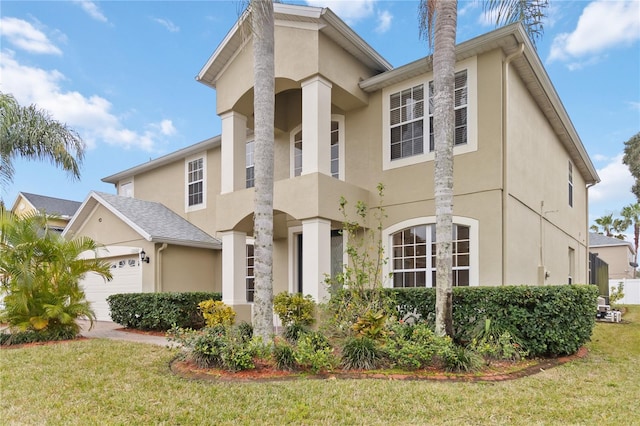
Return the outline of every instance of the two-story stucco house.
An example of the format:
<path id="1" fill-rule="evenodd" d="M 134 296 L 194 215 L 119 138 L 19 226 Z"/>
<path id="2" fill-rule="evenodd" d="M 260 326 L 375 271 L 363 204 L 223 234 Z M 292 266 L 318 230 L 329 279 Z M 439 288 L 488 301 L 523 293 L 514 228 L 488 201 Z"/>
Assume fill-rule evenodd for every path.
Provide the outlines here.
<path id="1" fill-rule="evenodd" d="M 435 222 L 433 179 L 434 162 L 430 92 L 433 76 L 430 56 L 395 69 L 329 9 L 275 3 L 275 90 L 274 292 L 303 292 L 321 300 L 327 296 L 324 278 L 342 266 L 344 241 L 338 232 L 343 219 L 337 206 L 340 198 L 377 204 L 377 183 L 385 184 L 383 240 L 389 261 L 384 272 L 390 287 L 433 287 Z M 587 228 L 588 187 L 600 180 L 541 62 L 521 25 L 510 25 L 460 44 L 457 48 L 456 101 L 456 135 L 454 153 L 455 285 L 552 284 L 587 282 L 588 233 Z M 253 195 L 253 54 L 247 15 L 241 16 L 196 77 L 198 81 L 217 91 L 216 111 L 222 122 L 221 135 L 102 179 L 115 185 L 119 196 L 91 193 L 70 225 L 67 234 L 85 233 L 110 247 L 127 246 L 132 265 L 142 269 L 139 288 L 145 291 L 206 289 L 222 291 L 224 301 L 233 305 L 243 318 L 249 315 L 253 294 L 252 263 Z M 173 227 L 183 220 L 212 238 L 194 244 L 186 234 L 172 240 L 145 232 L 142 223 L 154 224 L 153 210 L 163 208 L 175 213 Z M 135 261 L 141 248 L 151 258 L 150 263 Z M 145 211 L 132 219 L 134 201 Z"/>

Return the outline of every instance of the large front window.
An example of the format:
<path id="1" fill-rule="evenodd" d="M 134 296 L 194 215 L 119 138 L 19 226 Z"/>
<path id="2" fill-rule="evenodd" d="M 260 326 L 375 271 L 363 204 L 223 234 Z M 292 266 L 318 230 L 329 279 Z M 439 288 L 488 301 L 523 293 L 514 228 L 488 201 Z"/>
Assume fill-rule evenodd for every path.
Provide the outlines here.
<path id="1" fill-rule="evenodd" d="M 428 225 L 419 225 L 403 229 L 391 235 L 391 261 L 393 286 L 402 288 L 419 287 L 435 287 L 436 277 L 436 233 L 434 224 Z M 470 282 L 470 226 L 454 224 L 452 237 L 453 243 L 453 286 L 468 286 Z"/>
<path id="2" fill-rule="evenodd" d="M 203 204 L 204 196 L 204 158 L 199 158 L 188 162 L 187 178 L 188 184 L 188 189 L 187 203 L 189 207 Z"/>
<path id="3" fill-rule="evenodd" d="M 390 126 L 391 160 L 409 157 L 423 153 L 424 149 L 423 133 L 424 123 L 423 119 L 424 113 L 424 86 L 421 84 L 410 88 L 390 95 Z"/>
<path id="4" fill-rule="evenodd" d="M 465 70 L 455 74 L 455 88 L 454 97 L 455 123 L 454 146 L 462 145 L 467 143 L 467 119 L 468 97 L 467 71 Z M 435 148 L 433 114 L 434 116 L 434 85 L 432 80 L 429 84 L 429 150 L 433 152 Z"/>

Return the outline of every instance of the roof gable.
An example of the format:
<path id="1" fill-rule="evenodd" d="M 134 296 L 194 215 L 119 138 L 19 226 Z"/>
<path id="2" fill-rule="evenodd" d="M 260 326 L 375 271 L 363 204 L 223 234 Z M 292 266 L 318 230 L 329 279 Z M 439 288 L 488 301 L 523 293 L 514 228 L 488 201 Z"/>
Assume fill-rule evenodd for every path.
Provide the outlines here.
<path id="1" fill-rule="evenodd" d="M 35 194 L 23 192 L 20 192 L 17 197 L 12 210 L 15 211 L 18 207 L 19 201 L 21 198 L 28 202 L 32 207 L 34 209 L 42 213 L 59 216 L 68 219 L 74 215 L 82 203 L 80 202 Z"/>
<path id="2" fill-rule="evenodd" d="M 221 248 L 221 242 L 186 220 L 162 204 L 133 198 L 98 192 L 91 192 L 63 233 L 64 236 L 77 231 L 90 216 L 98 204 L 102 205 L 133 229 L 141 236 L 148 241 L 158 243 L 165 243 L 186 246 L 217 249 Z"/>

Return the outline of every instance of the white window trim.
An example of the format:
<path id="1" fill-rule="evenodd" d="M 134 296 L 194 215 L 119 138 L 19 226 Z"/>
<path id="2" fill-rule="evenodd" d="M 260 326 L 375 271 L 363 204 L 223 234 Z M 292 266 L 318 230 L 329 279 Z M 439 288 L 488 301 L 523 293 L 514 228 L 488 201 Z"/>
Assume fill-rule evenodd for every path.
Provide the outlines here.
<path id="1" fill-rule="evenodd" d="M 383 170 L 387 170 L 435 160 L 435 152 L 429 152 L 429 129 L 428 106 L 429 82 L 433 80 L 433 72 L 426 74 L 401 83 L 384 88 L 382 92 L 382 162 Z M 420 84 L 424 85 L 425 101 L 425 107 L 423 133 L 424 153 L 400 159 L 391 160 L 390 125 L 389 117 L 390 103 L 389 99 L 391 94 L 413 87 Z M 456 63 L 455 72 L 467 70 L 467 86 L 468 90 L 467 109 L 467 144 L 454 146 L 454 155 L 478 151 L 478 127 L 477 123 L 478 111 L 478 103 L 477 96 L 478 92 L 477 75 L 477 56 Z"/>
<path id="2" fill-rule="evenodd" d="M 469 286 L 479 286 L 479 221 L 471 218 L 458 216 L 453 216 L 453 223 L 469 227 L 470 246 L 469 259 Z M 392 254 L 391 250 L 392 244 L 392 236 L 397 232 L 404 229 L 416 226 L 425 225 L 434 225 L 436 222 L 436 216 L 428 216 L 409 219 L 393 225 L 383 230 L 381 235 L 385 256 L 390 260 L 383 265 L 383 277 L 390 277 L 393 271 L 392 266 Z M 392 281 L 385 278 L 384 287 L 393 287 Z"/>
<path id="3" fill-rule="evenodd" d="M 254 188 L 255 186 L 255 140 L 251 138 L 249 138 L 245 143 L 245 189 L 250 188 Z M 250 142 L 251 143 L 253 144 L 253 151 L 252 153 L 253 161 L 250 167 L 247 162 L 247 148 Z M 253 184 L 252 186 L 248 186 L 248 184 L 246 176 L 246 172 L 249 167 L 253 168 Z"/>
<path id="4" fill-rule="evenodd" d="M 207 159 L 206 152 L 204 152 L 185 159 L 184 168 L 184 198 L 185 212 L 191 212 L 201 210 L 206 208 L 207 204 Z M 188 167 L 190 162 L 200 159 L 201 157 L 203 161 L 203 199 L 202 203 L 197 205 L 189 206 L 189 190 L 188 192 L 189 184 L 189 172 Z"/>
<path id="5" fill-rule="evenodd" d="M 245 302 L 249 304 L 253 304 L 255 302 L 249 302 L 247 298 L 247 277 L 248 279 L 247 272 L 248 266 L 247 262 L 246 247 L 248 245 L 254 246 L 254 277 L 253 275 L 254 281 L 254 301 L 255 299 L 255 239 L 252 237 L 248 237 L 246 238 L 245 249 L 245 269 L 244 267 L 245 275 Z"/>
<path id="6" fill-rule="evenodd" d="M 295 136 L 298 132 L 302 131 L 302 123 L 296 127 L 290 132 L 290 149 L 289 147 L 290 155 L 290 177 L 292 178 L 296 177 L 295 174 L 295 155 L 294 140 Z M 303 152 L 304 150 L 304 138 L 302 142 L 303 144 Z M 304 172 L 304 168 L 300 173 Z"/>
<path id="7" fill-rule="evenodd" d="M 337 121 L 339 126 L 338 131 L 339 155 L 339 174 L 338 179 L 344 181 L 345 179 L 345 139 L 346 141 L 345 132 L 345 119 L 344 115 L 332 114 L 331 121 Z"/>

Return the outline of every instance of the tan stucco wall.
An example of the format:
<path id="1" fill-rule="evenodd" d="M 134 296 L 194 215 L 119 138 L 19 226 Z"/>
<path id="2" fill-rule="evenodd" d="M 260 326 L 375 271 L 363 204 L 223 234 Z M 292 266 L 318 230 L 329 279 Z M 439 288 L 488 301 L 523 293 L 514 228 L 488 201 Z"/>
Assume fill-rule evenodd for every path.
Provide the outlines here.
<path id="1" fill-rule="evenodd" d="M 593 253 L 597 253 L 598 257 L 608 264 L 609 279 L 620 279 L 625 278 L 634 279 L 634 270 L 628 263 L 633 261 L 633 255 L 630 249 L 627 245 L 621 245 L 604 247 L 606 246 L 591 247 L 590 250 Z"/>
<path id="2" fill-rule="evenodd" d="M 221 292 L 220 272 L 221 268 L 220 259 L 213 250 L 171 245 L 160 253 L 161 271 L 158 286 L 158 291 L 169 292 L 201 291 L 212 292 Z"/>
<path id="3" fill-rule="evenodd" d="M 531 264 L 536 264 L 551 275 L 544 284 L 559 284 L 567 282 L 569 268 L 568 251 L 570 246 L 575 250 L 574 283 L 587 283 L 587 193 L 585 180 L 573 165 L 573 208 L 568 205 L 568 171 L 569 155 L 556 136 L 542 112 L 534 103 L 517 73 L 512 73 L 509 82 L 508 174 L 509 214 L 507 241 L 508 249 L 507 282 L 524 281 L 543 284 L 538 279 L 538 269 L 533 269 Z M 540 235 L 540 225 L 542 217 L 542 241 Z"/>

